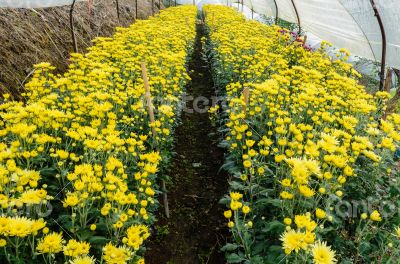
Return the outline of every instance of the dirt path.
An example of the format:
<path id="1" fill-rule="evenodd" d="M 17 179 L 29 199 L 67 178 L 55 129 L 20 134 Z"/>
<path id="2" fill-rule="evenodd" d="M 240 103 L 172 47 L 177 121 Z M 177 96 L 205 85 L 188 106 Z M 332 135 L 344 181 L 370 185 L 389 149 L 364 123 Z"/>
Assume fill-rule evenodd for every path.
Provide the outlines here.
<path id="1" fill-rule="evenodd" d="M 159 211 L 158 222 L 155 226 L 158 233 L 147 246 L 146 263 L 153 264 L 195 264 L 199 263 L 218 264 L 225 263 L 224 256 L 219 250 L 224 243 L 227 235 L 223 232 L 227 232 L 222 214 L 222 209 L 218 202 L 227 189 L 227 178 L 225 173 L 219 171 L 223 161 L 223 151 L 217 147 L 217 139 L 212 136 L 216 132 L 210 123 L 207 112 L 203 113 L 196 112 L 190 113 L 184 112 L 182 116 L 182 124 L 176 129 L 176 142 L 175 149 L 176 155 L 171 166 L 170 174 L 173 183 L 168 187 L 169 202 L 171 210 L 171 216 L 169 220 L 165 219 L 162 207 Z M 189 67 L 192 82 L 187 86 L 187 94 L 194 97 L 203 96 L 209 98 L 214 95 L 213 83 L 207 62 L 202 59 L 202 52 L 201 37 L 204 36 L 204 25 L 197 25 L 197 35 L 194 52 Z M 187 109 L 192 109 L 193 101 L 188 101 Z"/>

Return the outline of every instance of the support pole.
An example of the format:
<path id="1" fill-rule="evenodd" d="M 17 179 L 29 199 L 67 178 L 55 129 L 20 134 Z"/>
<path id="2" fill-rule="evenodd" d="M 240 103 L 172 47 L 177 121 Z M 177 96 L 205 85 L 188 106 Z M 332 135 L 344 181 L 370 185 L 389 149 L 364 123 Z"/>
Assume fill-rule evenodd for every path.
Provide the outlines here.
<path id="1" fill-rule="evenodd" d="M 374 14 L 377 19 L 381 32 L 382 42 L 382 46 L 381 65 L 380 78 L 380 82 L 379 91 L 383 91 L 385 83 L 385 77 L 386 57 L 386 53 L 387 45 L 385 29 L 381 17 L 374 0 L 370 0 L 372 7 L 374 11 Z"/>
<path id="2" fill-rule="evenodd" d="M 73 13 L 76 1 L 77 0 L 73 0 L 73 1 L 70 8 L 70 14 L 69 12 L 70 18 L 70 26 L 72 39 L 74 52 L 77 53 L 78 51 L 77 41 L 76 41 L 74 25 L 73 17 Z"/>
<path id="3" fill-rule="evenodd" d="M 298 25 L 298 35 L 300 35 L 301 31 L 301 23 L 299 14 L 295 3 L 294 0 L 291 0 L 293 6 L 296 14 Z"/>
<path id="4" fill-rule="evenodd" d="M 138 18 L 138 0 L 135 0 L 135 20 L 139 19 Z"/>
<path id="5" fill-rule="evenodd" d="M 243 111 L 246 116 L 248 106 L 249 104 L 249 88 L 247 87 L 246 86 L 243 90 L 243 98 L 244 102 Z"/>
<path id="6" fill-rule="evenodd" d="M 387 102 L 387 108 L 384 114 L 384 118 L 389 114 L 395 112 L 396 107 L 397 108 L 399 100 L 400 100 L 400 70 L 396 69 L 392 69 L 393 73 L 396 75 L 397 79 L 397 85 L 395 86 L 399 87 L 396 89 L 395 95 Z"/>
<path id="7" fill-rule="evenodd" d="M 396 75 L 399 86 L 400 88 L 400 70 L 398 69 L 393 69 L 393 71 L 395 74 Z"/>
<path id="8" fill-rule="evenodd" d="M 279 19 L 279 14 L 278 10 L 279 12 L 278 6 L 276 0 L 274 0 L 274 1 L 276 12 L 275 24 L 278 25 Z"/>
<path id="9" fill-rule="evenodd" d="M 142 73 L 142 77 L 144 82 L 145 93 L 145 97 L 147 102 L 147 108 L 151 124 L 154 124 L 155 120 L 153 106 L 151 96 L 147 71 L 146 64 L 144 60 L 143 59 L 141 66 Z M 165 180 L 162 180 L 163 201 L 165 212 L 166 217 L 169 218 L 170 216 L 167 193 L 166 187 Z M 152 133 L 153 137 L 157 144 L 157 136 L 156 129 L 153 125 L 152 128 Z"/>
<path id="10" fill-rule="evenodd" d="M 120 23 L 120 15 L 119 4 L 119 0 L 116 0 L 116 7 L 117 15 L 118 23 Z"/>
<path id="11" fill-rule="evenodd" d="M 392 79 L 393 73 L 393 69 L 389 68 L 386 72 L 386 76 L 385 80 L 384 91 L 389 92 L 390 92 L 392 85 Z"/>

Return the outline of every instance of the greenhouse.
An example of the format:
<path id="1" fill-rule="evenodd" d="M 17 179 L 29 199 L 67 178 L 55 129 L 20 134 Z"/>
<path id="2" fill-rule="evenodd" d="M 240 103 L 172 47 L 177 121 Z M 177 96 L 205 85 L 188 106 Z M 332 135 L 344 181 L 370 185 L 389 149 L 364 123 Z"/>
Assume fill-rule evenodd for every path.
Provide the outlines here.
<path id="1" fill-rule="evenodd" d="M 400 263 L 400 100 L 400 4 L 398 0 L 46 0 L 0 0 L 0 208 L 0 263 L 121 264 L 215 264 L 234 263 L 257 264 L 289 263 L 302 264 Z"/>

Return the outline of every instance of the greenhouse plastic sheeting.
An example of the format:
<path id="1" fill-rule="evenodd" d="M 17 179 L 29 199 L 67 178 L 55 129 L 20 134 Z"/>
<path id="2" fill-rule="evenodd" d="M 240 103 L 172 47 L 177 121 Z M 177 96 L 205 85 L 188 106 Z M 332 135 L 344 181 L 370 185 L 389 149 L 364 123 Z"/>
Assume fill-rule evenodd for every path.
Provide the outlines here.
<path id="1" fill-rule="evenodd" d="M 71 5 L 73 2 L 73 0 L 0 0 L 0 8 L 38 8 L 55 7 L 60 6 Z M 88 0 L 76 0 L 76 2 L 79 2 L 86 1 Z"/>
<path id="2" fill-rule="evenodd" d="M 344 47 L 354 54 L 359 56 L 378 61 L 381 61 L 382 40 L 379 25 L 373 11 L 370 0 L 293 0 L 299 13 L 302 29 L 311 33 L 320 38 L 328 41 L 339 47 Z M 386 32 L 387 42 L 387 66 L 396 68 L 400 68 L 400 0 L 375 0 L 378 9 L 382 18 Z M 255 12 L 259 14 L 270 16 L 276 16 L 275 0 L 243 0 L 244 4 Z M 297 23 L 297 17 L 291 0 L 276 0 L 278 8 L 278 17 L 291 22 Z M 218 3 L 238 5 L 238 0 L 209 1 Z M 180 0 L 176 1 L 181 4 L 193 4 L 192 0 Z M 240 6 L 239 10 L 243 10 Z M 197 0 L 196 3 L 201 2 Z"/>
<path id="3" fill-rule="evenodd" d="M 225 5 L 227 4 L 227 0 L 194 0 L 176 0 L 177 4 L 184 5 L 189 4 L 193 5 L 195 3 L 197 7 L 201 10 L 203 6 L 203 5 L 210 4 L 216 4 L 220 5 L 224 4 Z"/>

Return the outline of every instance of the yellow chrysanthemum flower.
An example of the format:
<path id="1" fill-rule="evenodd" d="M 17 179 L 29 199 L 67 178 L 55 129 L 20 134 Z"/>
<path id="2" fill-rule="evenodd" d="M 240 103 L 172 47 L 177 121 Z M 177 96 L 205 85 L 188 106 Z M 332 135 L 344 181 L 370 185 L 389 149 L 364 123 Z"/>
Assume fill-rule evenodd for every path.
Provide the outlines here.
<path id="1" fill-rule="evenodd" d="M 322 219 L 326 218 L 326 212 L 323 210 L 319 208 L 317 208 L 315 214 L 317 218 Z"/>
<path id="2" fill-rule="evenodd" d="M 128 228 L 126 232 L 127 236 L 126 235 L 127 240 L 126 244 L 135 250 L 139 250 L 140 247 L 143 243 L 150 235 L 149 231 L 147 226 L 143 225 L 133 225 Z"/>
<path id="3" fill-rule="evenodd" d="M 79 257 L 69 261 L 70 264 L 95 264 L 95 259 L 93 257 L 85 256 L 83 257 Z"/>
<path id="4" fill-rule="evenodd" d="M 37 248 L 36 248 L 39 253 L 50 253 L 52 254 L 57 253 L 62 251 L 64 241 L 61 233 L 56 233 L 52 233 L 47 235 L 38 243 Z"/>
<path id="5" fill-rule="evenodd" d="M 337 263 L 337 261 L 335 257 L 335 251 L 331 250 L 331 248 L 325 244 L 327 243 L 325 242 L 318 241 L 312 246 L 311 251 L 313 256 L 313 260 L 315 264 L 332 264 Z"/>
<path id="6" fill-rule="evenodd" d="M 290 230 L 289 231 L 285 231 L 281 236 L 280 240 L 282 241 L 282 246 L 286 254 L 290 254 L 293 251 L 297 252 L 302 249 L 303 250 L 307 249 L 308 244 L 305 241 L 305 236 L 306 234 L 300 231 Z"/>
<path id="7" fill-rule="evenodd" d="M 107 264 L 124 264 L 128 263 L 131 258 L 133 254 L 127 247 L 117 247 L 115 246 L 110 243 L 107 244 L 107 245 L 103 247 L 103 258 Z"/>
<path id="8" fill-rule="evenodd" d="M 395 230 L 395 236 L 398 236 L 396 237 L 400 239 L 400 227 L 396 227 Z"/>
<path id="9" fill-rule="evenodd" d="M 90 244 L 86 242 L 79 242 L 74 239 L 72 239 L 68 241 L 67 245 L 63 247 L 63 251 L 65 256 L 77 257 L 80 256 L 88 254 L 90 249 Z"/>
<path id="10" fill-rule="evenodd" d="M 376 210 L 374 210 L 370 215 L 370 219 L 373 221 L 380 222 L 378 221 L 382 221 L 382 219 L 380 213 Z"/>

